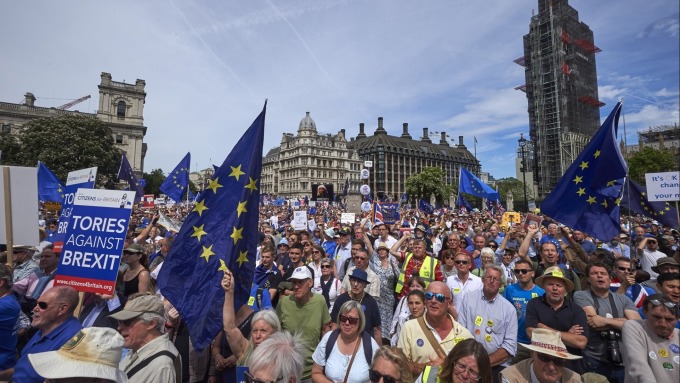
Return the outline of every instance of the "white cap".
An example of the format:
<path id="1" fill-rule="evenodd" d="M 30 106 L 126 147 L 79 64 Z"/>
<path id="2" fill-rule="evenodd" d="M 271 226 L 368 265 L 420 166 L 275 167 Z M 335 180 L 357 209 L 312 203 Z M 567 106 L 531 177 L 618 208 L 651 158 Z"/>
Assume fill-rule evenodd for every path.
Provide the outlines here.
<path id="1" fill-rule="evenodd" d="M 312 277 L 311 273 L 308 267 L 306 266 L 302 266 L 297 268 L 296 268 L 292 274 L 288 279 L 291 280 L 295 279 L 296 280 L 300 280 L 311 279 Z"/>

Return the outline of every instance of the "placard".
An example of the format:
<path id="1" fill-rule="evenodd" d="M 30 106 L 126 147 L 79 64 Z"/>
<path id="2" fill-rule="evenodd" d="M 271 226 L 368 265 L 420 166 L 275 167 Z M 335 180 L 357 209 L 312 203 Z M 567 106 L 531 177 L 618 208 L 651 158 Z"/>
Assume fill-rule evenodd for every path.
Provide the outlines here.
<path id="1" fill-rule="evenodd" d="M 10 208 L 12 215 L 12 233 L 13 245 L 24 245 L 37 246 L 39 242 L 37 226 L 38 200 L 37 171 L 36 167 L 30 167 L 0 166 L 0 243 L 6 243 L 6 224 L 5 219 L 6 215 L 5 208 L 4 182 L 3 169 L 8 167 L 10 179 L 9 186 L 11 200 Z"/>
<path id="2" fill-rule="evenodd" d="M 383 217 L 382 221 L 386 224 L 392 224 L 400 222 L 400 216 L 398 211 L 399 203 L 379 203 L 380 207 Z"/>
<path id="3" fill-rule="evenodd" d="M 373 161 L 364 161 L 364 166 L 367 168 L 371 168 L 373 164 Z"/>
<path id="4" fill-rule="evenodd" d="M 78 189 L 73 198 L 73 203 L 59 264 L 54 281 L 55 286 L 60 285 L 70 286 L 79 291 L 112 295 L 115 291 L 115 285 L 134 201 L 135 191 L 104 190 L 98 189 Z"/>
<path id="5" fill-rule="evenodd" d="M 155 195 L 153 194 L 145 194 L 142 199 L 142 208 L 145 209 L 150 209 L 154 208 L 155 204 L 154 205 L 155 199 Z"/>
<path id="6" fill-rule="evenodd" d="M 53 250 L 56 252 L 61 252 L 65 238 L 65 233 L 67 232 L 74 201 L 74 196 L 79 188 L 93 189 L 97 172 L 97 167 L 93 167 L 69 172 L 64 189 L 64 200 L 53 244 Z"/>
<path id="7" fill-rule="evenodd" d="M 355 213 L 342 213 L 341 216 L 341 223 L 343 223 L 354 224 L 356 220 L 356 216 Z"/>
<path id="8" fill-rule="evenodd" d="M 368 169 L 362 169 L 360 173 L 360 178 L 365 180 L 370 178 L 369 177 L 370 173 Z"/>
<path id="9" fill-rule="evenodd" d="M 648 173 L 645 174 L 648 201 L 680 201 L 680 171 L 676 171 L 674 172 Z"/>
<path id="10" fill-rule="evenodd" d="M 307 223 L 308 221 L 307 216 L 307 212 L 305 211 L 295 211 L 294 214 L 292 225 L 295 230 L 307 230 Z"/>

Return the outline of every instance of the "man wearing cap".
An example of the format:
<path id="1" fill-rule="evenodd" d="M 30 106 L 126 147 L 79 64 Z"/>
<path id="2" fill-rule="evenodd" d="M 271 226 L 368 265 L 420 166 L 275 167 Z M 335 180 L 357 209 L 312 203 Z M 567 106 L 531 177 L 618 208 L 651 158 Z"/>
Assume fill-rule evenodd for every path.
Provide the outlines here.
<path id="1" fill-rule="evenodd" d="M 58 286 L 44 292 L 39 298 L 36 306 L 33 310 L 33 318 L 30 325 L 38 330 L 23 349 L 19 359 L 14 367 L 0 372 L 0 381 L 10 381 L 20 383 L 42 383 L 45 379 L 35 371 L 28 360 L 28 355 L 39 352 L 57 350 L 83 328 L 73 314 L 78 302 L 78 292 L 70 286 Z"/>
<path id="2" fill-rule="evenodd" d="M 59 261 L 59 255 L 53 251 L 53 244 L 48 244 L 40 255 L 39 268 L 34 270 L 31 274 L 13 284 L 12 290 L 21 295 L 36 299 L 41 295 L 43 291 L 47 290 L 53 287 L 54 279 Z"/>
<path id="3" fill-rule="evenodd" d="M 500 376 L 500 381 L 504 383 L 532 383 L 536 382 L 545 383 L 561 382 L 562 383 L 581 383 L 582 380 L 579 374 L 565 367 L 567 361 L 572 360 L 581 359 L 581 356 L 574 355 L 569 352 L 562 341 L 559 332 L 547 329 L 536 329 L 533 333 L 531 339 L 531 344 L 520 344 L 531 352 L 531 358 L 522 361 L 501 371 Z"/>
<path id="4" fill-rule="evenodd" d="M 381 325 L 381 319 L 378 305 L 374 297 L 364 291 L 369 283 L 366 271 L 356 268 L 347 275 L 351 289 L 344 293 L 338 296 L 335 302 L 330 316 L 335 329 L 340 308 L 345 302 L 352 300 L 359 302 L 363 309 L 365 318 L 365 325 L 364 330 L 373 336 L 378 344 L 382 344 Z M 363 251 L 364 255 L 367 252 Z"/>
<path id="5" fill-rule="evenodd" d="M 182 376 L 181 358 L 178 351 L 163 330 L 165 325 L 165 310 L 162 302 L 154 295 L 140 295 L 128 301 L 123 310 L 109 316 L 119 321 L 118 329 L 124 340 L 124 346 L 130 350 L 121 362 L 120 367 L 126 374 L 130 383 L 167 382 L 178 382 Z"/>
<path id="6" fill-rule="evenodd" d="M 338 279 L 343 280 L 346 273 L 345 266 L 345 261 L 351 258 L 351 233 L 348 228 L 344 227 L 336 234 L 337 238 L 337 244 L 335 249 L 334 256 L 335 272 Z"/>
<path id="7" fill-rule="evenodd" d="M 680 264 L 675 258 L 671 257 L 664 257 L 657 260 L 657 264 L 651 268 L 655 272 L 658 274 L 669 273 L 676 273 L 680 272 Z M 653 289 L 655 292 L 660 293 L 657 287 L 657 278 L 651 278 L 648 280 L 641 283 L 644 287 Z"/>
<path id="8" fill-rule="evenodd" d="M 300 332 L 306 345 L 305 366 L 303 379 L 310 379 L 313 362 L 312 355 L 322 336 L 331 329 L 332 323 L 324 297 L 320 294 L 313 294 L 311 290 L 313 286 L 313 277 L 308 267 L 303 266 L 296 268 L 288 280 L 292 283 L 293 294 L 281 298 L 276 308 L 277 314 L 281 322 L 282 329 L 286 330 L 292 333 Z"/>
<path id="9" fill-rule="evenodd" d="M 92 327 L 80 331 L 57 351 L 50 351 L 32 354 L 28 356 L 32 366 L 42 377 L 52 380 L 75 378 L 74 381 L 96 383 L 128 383 L 125 373 L 118 368 L 122 352 L 124 341 L 121 335 L 113 329 Z"/>
<path id="10" fill-rule="evenodd" d="M 657 266 L 657 261 L 667 256 L 666 254 L 658 250 L 658 240 L 651 234 L 646 234 L 637 246 L 636 252 L 637 256 L 640 260 L 641 268 L 645 271 L 649 273 L 651 278 L 653 279 L 657 277 L 658 273 L 653 270 L 653 266 Z"/>
<path id="11" fill-rule="evenodd" d="M 13 275 L 13 282 L 15 283 L 27 277 L 32 273 L 39 269 L 39 263 L 32 258 L 36 250 L 34 246 L 13 246 L 12 251 L 12 255 L 14 264 Z"/>
<path id="12" fill-rule="evenodd" d="M 525 326 L 527 335 L 531 339 L 531 334 L 537 329 L 548 329 L 559 332 L 561 340 L 565 343 L 568 351 L 573 354 L 580 356 L 588 341 L 589 329 L 587 319 L 584 311 L 580 306 L 576 305 L 567 297 L 574 289 L 574 284 L 562 274 L 562 270 L 558 267 L 551 267 L 542 276 L 536 279 L 536 283 L 545 291 L 544 295 L 531 299 L 527 305 Z M 585 370 L 580 359 L 570 361 L 567 366 L 572 370 L 582 374 Z"/>
<path id="13" fill-rule="evenodd" d="M 369 259 L 370 257 L 367 250 L 360 245 L 355 251 L 357 244 L 353 244 L 352 249 L 354 265 L 348 267 L 347 272 L 341 286 L 341 292 L 345 293 L 351 290 L 350 275 L 357 268 L 365 272 L 367 275 L 368 286 L 366 286 L 366 292 L 376 299 L 380 299 L 380 280 L 377 274 L 369 268 Z M 381 248 L 384 248 L 385 244 L 380 244 Z"/>
<path id="14" fill-rule="evenodd" d="M 625 322 L 622 329 L 623 347 L 623 357 L 626 368 L 626 377 L 625 382 L 680 382 L 680 330 L 675 327 L 679 316 L 678 304 L 673 302 L 665 296 L 660 294 L 653 294 L 646 299 L 643 308 L 647 319 L 642 320 L 630 320 Z"/>

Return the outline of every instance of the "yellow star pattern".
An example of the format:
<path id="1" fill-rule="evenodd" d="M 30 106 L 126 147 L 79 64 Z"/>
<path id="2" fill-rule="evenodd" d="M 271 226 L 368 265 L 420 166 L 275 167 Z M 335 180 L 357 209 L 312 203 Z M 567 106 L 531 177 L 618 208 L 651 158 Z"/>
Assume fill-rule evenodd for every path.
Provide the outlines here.
<path id="1" fill-rule="evenodd" d="M 253 180 L 250 176 L 249 178 L 249 183 L 244 187 L 251 191 L 251 193 L 256 190 L 258 190 L 258 189 L 256 185 L 257 179 Z"/>
<path id="2" fill-rule="evenodd" d="M 239 252 L 239 254 L 240 254 L 236 262 L 240 263 L 239 264 L 239 267 L 241 267 L 243 262 L 248 262 L 247 255 L 247 251 Z"/>
<path id="3" fill-rule="evenodd" d="M 608 208 L 608 205 L 607 200 L 605 200 L 600 204 L 606 208 Z"/>
<path id="4" fill-rule="evenodd" d="M 223 187 L 222 185 L 218 183 L 219 177 L 215 177 L 217 178 L 210 180 L 210 182 L 206 189 L 211 189 L 215 194 L 217 191 L 217 189 Z"/>
<path id="5" fill-rule="evenodd" d="M 205 225 L 204 224 L 199 227 L 193 226 L 194 233 L 190 236 L 193 237 L 197 237 L 200 243 L 201 238 L 203 235 L 207 235 L 207 232 L 204 231 L 204 227 Z"/>
<path id="6" fill-rule="evenodd" d="M 241 165 L 237 166 L 239 167 L 235 167 L 231 166 L 229 167 L 233 170 L 232 171 L 229 176 L 234 176 L 238 182 L 240 176 L 245 174 L 241 169 Z"/>
<path id="7" fill-rule="evenodd" d="M 579 183 L 583 182 L 582 179 L 584 177 L 577 175 L 573 181 L 574 182 L 578 185 Z"/>
<path id="8" fill-rule="evenodd" d="M 585 188 L 579 188 L 579 190 L 577 192 L 578 195 L 581 196 L 585 194 L 586 192 L 585 193 Z"/>
<path id="9" fill-rule="evenodd" d="M 582 161 L 580 165 L 578 166 L 581 167 L 581 170 L 586 170 L 584 169 L 588 168 L 588 162 Z"/>
<path id="10" fill-rule="evenodd" d="M 248 201 L 238 202 L 237 213 L 237 217 L 240 217 L 241 213 L 246 212 L 247 212 L 246 206 L 247 202 Z"/>
<path id="11" fill-rule="evenodd" d="M 596 152 L 594 154 L 594 158 L 598 158 L 600 156 L 601 152 L 600 150 L 596 150 Z"/>
<path id="12" fill-rule="evenodd" d="M 219 266 L 218 271 L 228 271 L 228 269 L 224 261 L 225 260 L 220 259 L 220 268 Z"/>
<path id="13" fill-rule="evenodd" d="M 607 183 L 608 188 L 610 186 L 615 186 L 616 180 L 612 180 L 608 182 Z"/>
<path id="14" fill-rule="evenodd" d="M 210 209 L 204 205 L 204 200 L 200 200 L 202 201 L 198 202 L 192 211 L 198 212 L 199 216 L 202 216 L 202 212 L 205 210 L 206 210 Z"/>
<path id="15" fill-rule="evenodd" d="M 235 246 L 239 239 L 243 238 L 242 235 L 243 228 L 238 229 L 235 227 L 233 227 L 233 231 L 231 235 L 229 236 L 234 240 L 234 244 Z"/>
<path id="16" fill-rule="evenodd" d="M 206 262 L 209 262 L 210 255 L 211 256 L 215 254 L 212 250 L 213 245 L 212 245 L 209 247 L 202 246 L 203 250 L 202 255 L 201 253 L 200 257 L 205 258 Z"/>
<path id="17" fill-rule="evenodd" d="M 591 204 L 596 203 L 596 198 L 592 196 L 589 196 L 589 198 L 587 200 L 588 203 Z"/>

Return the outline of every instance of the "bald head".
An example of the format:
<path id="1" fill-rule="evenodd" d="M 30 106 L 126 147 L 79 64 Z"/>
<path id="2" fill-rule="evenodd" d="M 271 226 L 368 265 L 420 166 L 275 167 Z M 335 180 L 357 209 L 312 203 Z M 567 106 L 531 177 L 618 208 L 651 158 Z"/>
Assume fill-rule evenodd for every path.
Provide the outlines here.
<path id="1" fill-rule="evenodd" d="M 426 291 L 431 292 L 437 294 L 442 294 L 446 297 L 448 298 L 452 298 L 450 289 L 448 287 L 445 283 L 438 281 L 432 281 L 428 286 Z"/>
<path id="2" fill-rule="evenodd" d="M 79 302 L 79 295 L 77 291 L 73 288 L 69 286 L 56 286 L 43 293 L 46 294 L 54 294 L 55 301 L 69 305 L 69 313 L 72 315 L 76 308 Z"/>

